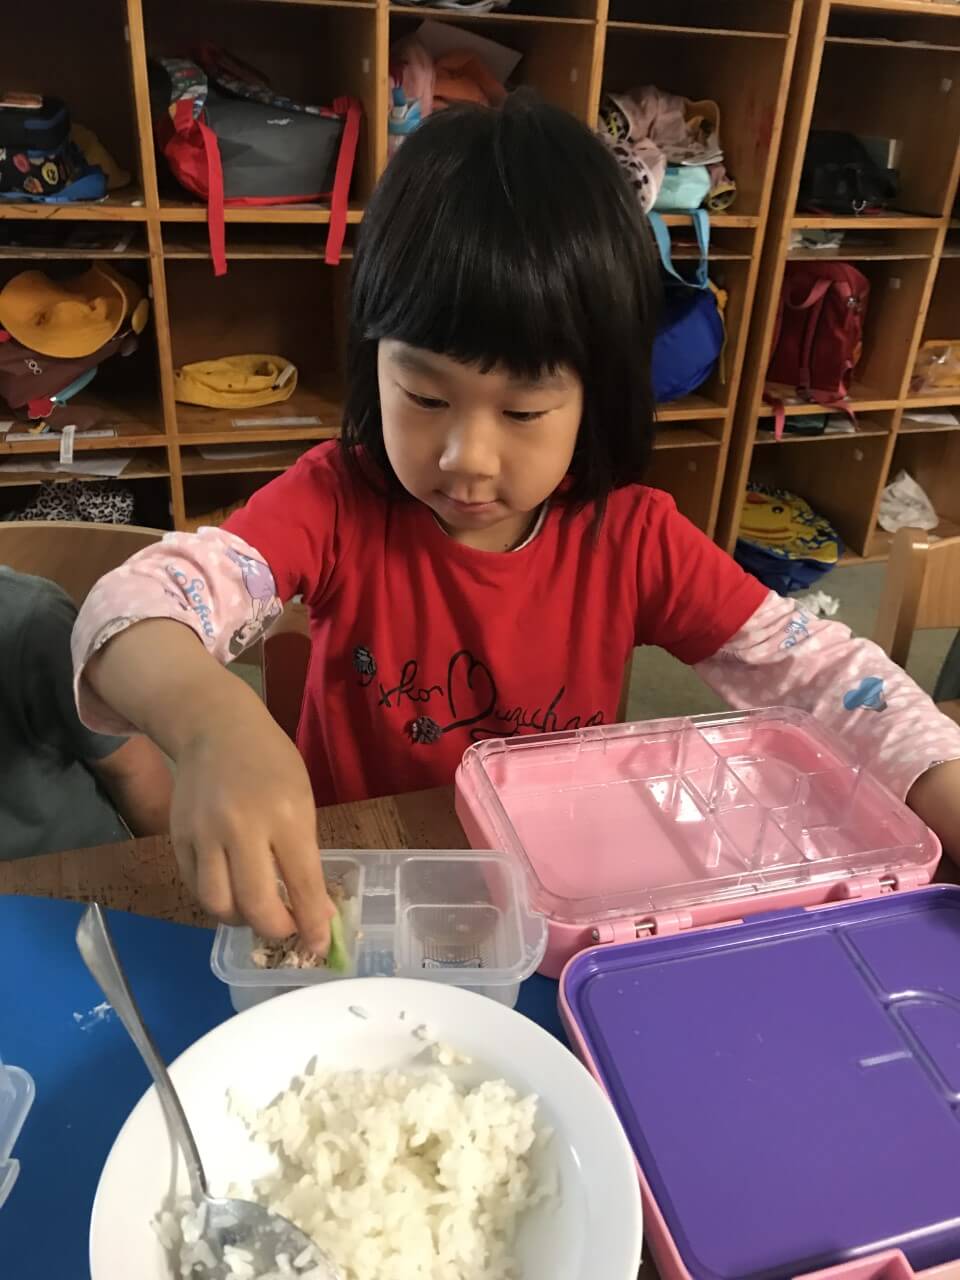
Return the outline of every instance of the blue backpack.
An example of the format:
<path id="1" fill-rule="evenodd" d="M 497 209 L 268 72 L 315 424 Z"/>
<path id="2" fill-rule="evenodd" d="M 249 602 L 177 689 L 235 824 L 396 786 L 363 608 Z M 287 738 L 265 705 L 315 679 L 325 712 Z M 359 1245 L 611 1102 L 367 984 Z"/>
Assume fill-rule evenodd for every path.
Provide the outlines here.
<path id="1" fill-rule="evenodd" d="M 691 214 L 700 250 L 700 257 L 693 280 L 685 280 L 676 270 L 672 261 L 669 233 L 658 213 L 648 215 L 667 277 L 664 301 L 652 354 L 652 377 L 655 399 L 658 404 L 671 402 L 695 391 L 710 377 L 718 363 L 725 341 L 723 320 L 708 278 L 709 221 L 705 211 L 699 210 Z"/>

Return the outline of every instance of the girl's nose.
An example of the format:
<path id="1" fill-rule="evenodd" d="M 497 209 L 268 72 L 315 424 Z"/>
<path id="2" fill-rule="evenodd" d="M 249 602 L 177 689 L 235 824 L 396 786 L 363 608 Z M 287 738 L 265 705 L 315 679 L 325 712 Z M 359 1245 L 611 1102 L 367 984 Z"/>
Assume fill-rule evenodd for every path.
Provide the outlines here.
<path id="1" fill-rule="evenodd" d="M 493 479 L 499 474 L 499 458 L 497 444 L 497 433 L 494 427 L 475 417 L 465 418 L 447 434 L 439 465 L 442 472 L 472 479 Z"/>

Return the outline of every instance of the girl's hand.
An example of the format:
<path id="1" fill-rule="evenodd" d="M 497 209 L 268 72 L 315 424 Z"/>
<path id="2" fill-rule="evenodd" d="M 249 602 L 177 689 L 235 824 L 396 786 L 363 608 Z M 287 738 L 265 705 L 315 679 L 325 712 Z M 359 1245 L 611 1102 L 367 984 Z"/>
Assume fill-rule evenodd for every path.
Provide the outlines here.
<path id="1" fill-rule="evenodd" d="M 179 752 L 171 818 L 171 834 L 182 875 L 204 909 L 224 922 L 244 921 L 267 938 L 282 938 L 299 931 L 305 945 L 323 956 L 329 946 L 329 922 L 335 911 L 326 890 L 316 835 L 316 811 L 308 775 L 295 746 L 267 715 L 241 715 L 202 731 Z M 282 879 L 289 895 L 290 909 L 282 901 L 278 878 Z"/>

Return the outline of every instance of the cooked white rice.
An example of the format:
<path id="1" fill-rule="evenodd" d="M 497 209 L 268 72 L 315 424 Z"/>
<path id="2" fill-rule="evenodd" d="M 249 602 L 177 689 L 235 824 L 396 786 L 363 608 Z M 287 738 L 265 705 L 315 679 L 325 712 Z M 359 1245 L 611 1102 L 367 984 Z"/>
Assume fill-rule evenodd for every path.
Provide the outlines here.
<path id="1" fill-rule="evenodd" d="M 460 1083 L 443 1067 L 465 1061 L 443 1045 L 433 1051 L 440 1064 L 413 1071 L 311 1073 L 301 1078 L 262 1112 L 231 1102 L 255 1139 L 277 1153 L 278 1171 L 252 1184 L 232 1186 L 229 1194 L 258 1201 L 296 1223 L 339 1265 L 345 1280 L 507 1280 L 518 1275 L 512 1252 L 518 1216 L 551 1195 L 555 1188 L 533 1172 L 530 1156 L 549 1136 L 536 1130 L 536 1097 L 522 1097 L 502 1079 L 471 1086 Z M 245 1259 L 230 1260 L 236 1280 L 274 1280 L 255 1275 Z M 168 1247 L 177 1248 L 167 1223 Z"/>
<path id="2" fill-rule="evenodd" d="M 547 1194 L 535 1178 L 528 1160 L 536 1140 L 536 1098 L 522 1098 L 503 1080 L 486 1081 L 474 1087 L 458 1084 L 449 1072 L 434 1066 L 418 1071 L 314 1073 L 297 1082 L 262 1113 L 243 1115 L 255 1139 L 274 1148 L 281 1164 L 276 1174 L 234 1192 L 253 1196 L 299 1225 L 342 1269 L 347 1280 L 505 1280 L 516 1274 L 511 1251 L 517 1217 Z"/>

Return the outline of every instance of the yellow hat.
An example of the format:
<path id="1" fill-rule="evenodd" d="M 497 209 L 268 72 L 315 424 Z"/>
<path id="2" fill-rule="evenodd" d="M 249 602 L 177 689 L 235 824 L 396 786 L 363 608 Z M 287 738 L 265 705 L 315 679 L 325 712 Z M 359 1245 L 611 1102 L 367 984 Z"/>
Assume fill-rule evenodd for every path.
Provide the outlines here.
<path id="1" fill-rule="evenodd" d="M 150 307 L 137 284 L 105 265 L 97 264 L 78 276 L 56 282 L 37 270 L 24 271 L 10 280 L 0 293 L 0 324 L 22 345 L 41 354 L 63 358 L 75 358 L 93 354 L 114 337 L 126 322 L 136 334 L 143 331 Z"/>
<path id="2" fill-rule="evenodd" d="M 179 402 L 217 408 L 245 408 L 269 405 L 289 399 L 297 385 L 298 375 L 296 367 L 284 358 L 276 355 L 252 354 L 234 356 L 188 364 L 175 371 L 175 397 Z"/>

